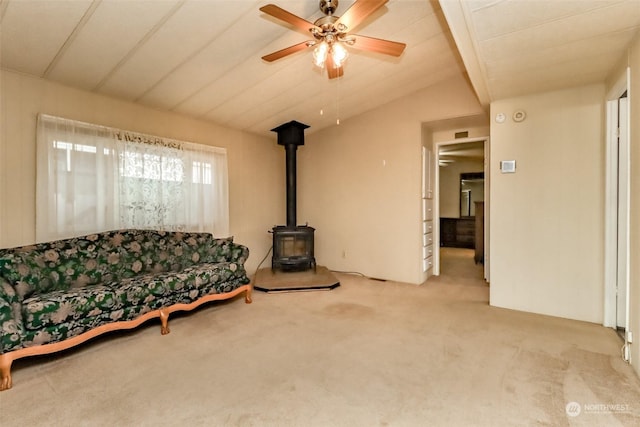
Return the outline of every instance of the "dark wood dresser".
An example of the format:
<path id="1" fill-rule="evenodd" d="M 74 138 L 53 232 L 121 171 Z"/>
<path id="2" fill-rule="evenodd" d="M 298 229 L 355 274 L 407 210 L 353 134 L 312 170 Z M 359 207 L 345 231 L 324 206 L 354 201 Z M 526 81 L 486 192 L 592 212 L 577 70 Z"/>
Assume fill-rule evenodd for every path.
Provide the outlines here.
<path id="1" fill-rule="evenodd" d="M 464 217 L 462 218 L 440 218 L 440 245 L 446 247 L 453 247 L 474 249 L 475 245 L 475 217 Z"/>

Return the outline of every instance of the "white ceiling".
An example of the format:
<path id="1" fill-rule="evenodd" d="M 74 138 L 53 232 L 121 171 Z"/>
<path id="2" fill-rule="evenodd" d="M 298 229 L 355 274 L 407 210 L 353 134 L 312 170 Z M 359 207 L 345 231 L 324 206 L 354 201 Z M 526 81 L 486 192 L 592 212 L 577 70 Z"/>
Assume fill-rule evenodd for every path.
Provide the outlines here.
<path id="1" fill-rule="evenodd" d="M 3 68 L 159 108 L 169 110 L 259 134 L 269 134 L 269 129 L 294 119 L 310 125 L 310 133 L 406 95 L 465 72 L 464 65 L 480 99 L 485 105 L 492 100 L 559 87 L 603 81 L 625 50 L 640 23 L 640 0 L 553 0 L 469 0 L 461 3 L 455 0 L 391 0 L 355 30 L 359 34 L 407 43 L 403 56 L 396 58 L 351 49 L 344 77 L 330 81 L 312 63 L 309 50 L 269 63 L 260 60 L 263 55 L 306 40 L 307 36 L 257 10 L 270 1 L 310 22 L 322 16 L 315 0 L 0 0 L 0 64 Z M 336 15 L 341 15 L 354 1 L 341 0 Z M 465 62 L 463 66 L 453 38 Z"/>
<path id="2" fill-rule="evenodd" d="M 487 104 L 491 101 L 510 97 L 592 83 L 604 82 L 616 65 L 624 58 L 626 50 L 640 27 L 640 0 L 467 0 L 460 2 L 453 0 L 441 0 L 443 9 L 475 89 L 482 103 Z"/>

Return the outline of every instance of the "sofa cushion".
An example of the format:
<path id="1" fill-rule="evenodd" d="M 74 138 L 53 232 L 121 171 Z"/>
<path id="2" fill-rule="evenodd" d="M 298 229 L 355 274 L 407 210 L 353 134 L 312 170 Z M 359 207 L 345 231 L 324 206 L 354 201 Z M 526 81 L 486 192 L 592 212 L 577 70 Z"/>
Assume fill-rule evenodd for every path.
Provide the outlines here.
<path id="1" fill-rule="evenodd" d="M 188 304 L 209 293 L 216 293 L 209 287 L 210 292 L 206 292 L 204 287 L 199 290 L 190 290 L 153 298 L 147 305 L 139 306 L 128 306 L 112 311 L 103 312 L 94 316 L 88 316 L 70 320 L 56 324 L 50 324 L 37 329 L 27 329 L 22 337 L 22 346 L 27 347 L 59 342 L 103 325 L 117 322 L 133 320 L 151 311 L 177 304 Z M 226 284 L 220 283 L 215 285 L 215 289 L 225 288 L 228 292 L 240 286 L 238 279 L 235 284 Z"/>
<path id="2" fill-rule="evenodd" d="M 155 299 L 164 296 L 187 292 L 191 294 L 194 299 L 204 295 L 231 291 L 240 285 L 244 276 L 236 263 L 203 263 L 188 267 L 178 272 L 171 272 L 156 274 L 150 274 L 122 280 L 112 284 L 120 301 L 125 305 L 146 305 Z"/>
<path id="3" fill-rule="evenodd" d="M 37 294 L 23 301 L 23 316 L 25 329 L 35 330 L 54 325 L 114 311 L 122 307 L 123 303 L 119 300 L 116 292 L 111 287 L 102 285 L 96 285 L 75 289 L 56 291 L 44 294 Z"/>
<path id="4" fill-rule="evenodd" d="M 207 294 L 229 292 L 244 282 L 244 271 L 235 263 L 196 264 L 178 272 L 151 273 L 125 279 L 105 285 L 95 285 L 34 295 L 23 302 L 23 316 L 25 328 L 29 330 L 36 330 L 63 323 L 115 312 L 124 308 L 135 306 L 147 311 L 163 307 L 157 305 L 158 301 L 175 294 L 186 293 L 192 298 L 196 299 Z M 174 303 L 170 297 L 165 304 L 169 305 Z"/>

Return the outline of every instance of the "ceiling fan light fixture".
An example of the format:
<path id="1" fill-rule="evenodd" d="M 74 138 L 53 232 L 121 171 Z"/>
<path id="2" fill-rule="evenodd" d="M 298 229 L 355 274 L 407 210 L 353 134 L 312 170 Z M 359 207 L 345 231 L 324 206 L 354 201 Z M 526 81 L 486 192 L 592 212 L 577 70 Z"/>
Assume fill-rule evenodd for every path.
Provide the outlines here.
<path id="1" fill-rule="evenodd" d="M 332 57 L 335 67 L 337 68 L 341 67 L 349 56 L 348 52 L 343 45 L 339 42 L 332 43 L 331 50 Z"/>
<path id="2" fill-rule="evenodd" d="M 325 62 L 328 55 L 329 47 L 326 42 L 322 42 L 316 46 L 313 52 L 313 60 L 315 65 L 321 68 L 324 67 Z"/>
<path id="3" fill-rule="evenodd" d="M 359 50 L 364 50 L 399 57 L 407 46 L 403 43 L 352 34 L 347 32 L 357 27 L 389 1 L 387 0 L 354 0 L 349 8 L 340 16 L 333 15 L 338 7 L 339 0 L 319 0 L 320 9 L 324 15 L 312 23 L 289 12 L 273 4 L 268 4 L 260 8 L 261 11 L 292 26 L 297 30 L 313 36 L 313 40 L 309 40 L 272 53 L 261 58 L 267 62 L 271 62 L 313 46 L 313 63 L 317 66 L 328 70 L 328 78 L 333 79 L 343 76 L 344 72 L 343 67 L 349 55 L 346 46 L 353 46 Z"/>

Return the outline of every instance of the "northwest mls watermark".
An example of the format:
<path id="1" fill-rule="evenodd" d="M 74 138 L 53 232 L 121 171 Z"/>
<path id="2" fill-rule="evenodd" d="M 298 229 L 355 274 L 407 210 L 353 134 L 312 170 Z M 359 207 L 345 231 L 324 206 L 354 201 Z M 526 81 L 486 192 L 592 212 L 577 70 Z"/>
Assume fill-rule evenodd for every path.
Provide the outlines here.
<path id="1" fill-rule="evenodd" d="M 569 402 L 565 408 L 566 413 L 571 417 L 576 417 L 582 414 L 614 414 L 627 413 L 631 412 L 631 408 L 629 404 L 616 403 L 612 404 L 598 403 L 589 403 L 581 404 L 577 402 Z"/>

